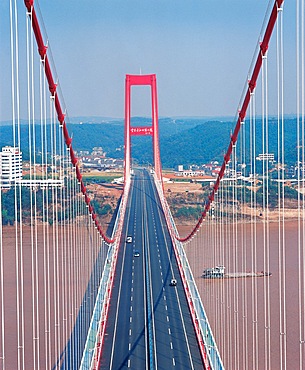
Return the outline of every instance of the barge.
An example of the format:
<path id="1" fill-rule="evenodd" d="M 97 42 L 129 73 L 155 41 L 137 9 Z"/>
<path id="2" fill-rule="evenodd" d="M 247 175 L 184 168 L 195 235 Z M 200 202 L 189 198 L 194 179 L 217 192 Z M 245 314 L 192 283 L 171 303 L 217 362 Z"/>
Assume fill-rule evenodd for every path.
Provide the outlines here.
<path id="1" fill-rule="evenodd" d="M 267 277 L 272 276 L 272 273 L 268 272 L 260 271 L 262 272 L 237 272 L 225 273 L 225 267 L 221 265 L 214 267 L 205 269 L 203 272 L 202 277 L 208 279 L 221 278 L 219 279 L 226 278 L 238 278 L 257 277 Z"/>

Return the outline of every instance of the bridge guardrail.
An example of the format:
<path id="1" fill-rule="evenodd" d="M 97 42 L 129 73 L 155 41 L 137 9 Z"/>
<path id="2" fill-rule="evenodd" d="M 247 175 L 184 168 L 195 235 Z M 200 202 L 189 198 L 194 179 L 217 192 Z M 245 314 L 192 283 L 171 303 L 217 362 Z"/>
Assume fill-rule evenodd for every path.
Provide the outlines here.
<path id="1" fill-rule="evenodd" d="M 117 234 L 116 241 L 111 245 L 109 247 L 103 270 L 102 276 L 100 282 L 89 330 L 83 353 L 80 369 L 84 370 L 97 368 L 98 364 L 98 358 L 100 353 L 108 310 L 108 309 L 116 263 L 118 247 L 120 242 L 120 235 L 122 230 L 127 198 L 130 186 L 130 181 L 126 182 L 124 191 L 117 215 L 112 235 L 112 237 Z"/>
<path id="2" fill-rule="evenodd" d="M 199 341 L 202 340 L 206 352 L 203 356 L 208 358 L 208 368 L 212 370 L 224 370 L 224 366 L 221 359 L 213 333 L 211 328 L 199 293 L 186 255 L 182 243 L 175 238 L 173 234 L 178 235 L 178 232 L 168 205 L 164 195 L 162 186 L 158 180 L 154 177 L 156 186 L 170 232 L 176 255 L 184 276 L 182 276 L 185 287 L 191 299 L 189 301 L 190 310 L 193 318 L 195 329 L 199 335 Z"/>

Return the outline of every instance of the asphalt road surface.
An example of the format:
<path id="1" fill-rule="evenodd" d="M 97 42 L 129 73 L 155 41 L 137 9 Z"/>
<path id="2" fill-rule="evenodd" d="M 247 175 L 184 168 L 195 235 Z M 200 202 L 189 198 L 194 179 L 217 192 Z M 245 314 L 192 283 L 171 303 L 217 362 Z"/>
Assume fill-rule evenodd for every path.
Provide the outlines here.
<path id="1" fill-rule="evenodd" d="M 202 361 L 175 257 L 162 209 L 151 174 L 146 170 L 136 170 L 132 181 L 125 219 L 109 312 L 102 352 L 101 369 L 133 369 L 137 370 L 148 369 L 203 369 Z M 170 281 L 174 278 L 178 281 L 176 286 L 171 286 Z"/>

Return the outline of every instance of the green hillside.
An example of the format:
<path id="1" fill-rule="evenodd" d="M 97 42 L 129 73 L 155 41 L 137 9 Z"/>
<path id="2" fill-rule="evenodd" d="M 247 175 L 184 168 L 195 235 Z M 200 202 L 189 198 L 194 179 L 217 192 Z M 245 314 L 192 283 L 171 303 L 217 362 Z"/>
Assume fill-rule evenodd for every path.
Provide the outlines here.
<path id="1" fill-rule="evenodd" d="M 185 165 L 206 163 L 215 160 L 221 161 L 229 143 L 230 135 L 234 127 L 233 122 L 207 121 L 197 118 L 185 118 L 181 119 L 167 118 L 161 118 L 159 122 L 160 144 L 161 158 L 163 167 L 171 168 L 179 164 Z M 85 123 L 69 124 L 68 129 L 72 140 L 73 147 L 76 151 L 83 150 L 91 151 L 93 147 L 102 146 L 108 157 L 123 158 L 124 154 L 124 120 L 115 120 L 100 123 Z M 137 163 L 142 164 L 152 163 L 152 142 L 150 137 L 132 137 L 132 157 Z M 296 119 L 287 119 L 285 123 L 286 163 L 293 164 L 296 157 Z M 269 152 L 277 154 L 277 121 L 270 119 L 269 124 Z M 13 145 L 11 125 L 0 125 L 0 146 Z M 22 150 L 24 159 L 28 159 L 28 127 L 25 123 L 21 125 Z M 258 152 L 262 151 L 261 131 L 261 121 L 257 119 L 255 128 L 256 140 L 256 147 Z M 133 126 L 149 125 L 152 123 L 147 118 L 135 117 L 131 119 Z M 36 147 L 38 153 L 41 149 L 40 138 L 41 130 L 39 125 L 35 125 Z M 249 125 L 246 123 L 246 140 L 249 140 Z M 50 132 L 50 125 L 47 130 L 49 136 Z"/>

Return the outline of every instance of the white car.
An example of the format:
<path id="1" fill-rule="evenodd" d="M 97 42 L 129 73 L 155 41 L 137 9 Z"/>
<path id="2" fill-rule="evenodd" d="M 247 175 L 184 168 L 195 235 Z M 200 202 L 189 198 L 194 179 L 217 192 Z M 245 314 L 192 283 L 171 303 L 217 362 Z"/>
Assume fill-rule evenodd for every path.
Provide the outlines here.
<path id="1" fill-rule="evenodd" d="M 170 286 L 176 286 L 177 284 L 177 280 L 174 278 L 172 278 L 170 282 Z"/>
<path id="2" fill-rule="evenodd" d="M 126 240 L 127 243 L 132 243 L 132 236 L 128 236 Z"/>
<path id="3" fill-rule="evenodd" d="M 137 250 L 135 250 L 134 253 L 134 257 L 139 257 L 140 256 L 140 252 Z"/>

